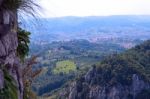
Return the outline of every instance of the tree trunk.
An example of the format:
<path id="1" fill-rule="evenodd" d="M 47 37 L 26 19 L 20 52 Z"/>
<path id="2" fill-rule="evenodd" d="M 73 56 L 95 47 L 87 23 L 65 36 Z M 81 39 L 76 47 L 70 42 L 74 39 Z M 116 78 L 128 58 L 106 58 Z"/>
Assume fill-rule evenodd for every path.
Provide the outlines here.
<path id="1" fill-rule="evenodd" d="M 20 71 L 21 73 L 21 68 L 19 67 L 21 67 L 19 59 L 16 54 L 16 50 L 18 45 L 17 32 L 17 12 L 8 11 L 4 10 L 0 10 L 0 64 L 3 64 L 8 66 L 9 67 L 8 69 L 11 76 L 15 79 L 17 83 L 18 93 L 18 99 L 23 99 L 23 90 L 22 77 Z M 0 88 L 2 88 L 3 81 L 2 77 L 3 73 L 0 73 Z M 0 6 L 2 1 L 3 0 L 0 0 Z M 0 72 L 2 72 L 1 70 Z"/>

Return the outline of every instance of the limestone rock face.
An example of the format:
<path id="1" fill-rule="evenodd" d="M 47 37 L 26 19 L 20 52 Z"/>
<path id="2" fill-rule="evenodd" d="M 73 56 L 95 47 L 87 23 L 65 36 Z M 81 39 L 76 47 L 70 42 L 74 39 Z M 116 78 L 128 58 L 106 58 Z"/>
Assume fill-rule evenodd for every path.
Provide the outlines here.
<path id="1" fill-rule="evenodd" d="M 20 67 L 21 67 L 19 60 L 19 59 L 16 54 L 16 50 L 18 45 L 17 32 L 15 30 L 17 29 L 13 28 L 17 25 L 14 23 L 17 23 L 16 14 L 16 13 L 9 11 L 8 12 L 6 11 L 8 16 L 6 20 L 4 15 L 3 17 L 5 11 L 1 11 L 0 9 L 0 65 L 7 65 L 8 67 L 9 74 L 13 76 L 17 83 L 18 91 L 18 99 L 23 99 L 23 88 L 22 79 L 20 71 L 21 71 Z M 3 84 L 4 86 L 3 81 L 4 83 L 3 71 L 0 70 L 0 89 L 4 87 Z M 0 0 L 0 6 L 2 1 L 3 0 Z"/>
<path id="2" fill-rule="evenodd" d="M 72 83 L 69 89 L 71 89 L 68 92 L 69 96 L 68 94 L 68 99 L 136 99 L 137 94 L 141 92 L 141 91 L 146 89 L 150 89 L 150 83 L 146 82 L 140 78 L 137 74 L 133 74 L 132 79 L 132 83 L 129 85 L 123 85 L 119 83 L 115 85 L 111 86 L 101 86 L 100 84 L 92 85 L 92 83 L 91 83 L 93 79 L 93 78 L 97 76 L 96 70 L 97 69 L 94 68 L 90 69 L 84 77 L 84 81 L 82 81 L 82 83 L 77 81 Z M 87 86 L 84 86 L 85 85 Z M 78 87 L 79 86 L 81 87 Z"/>
<path id="3" fill-rule="evenodd" d="M 76 99 L 77 92 L 77 88 L 76 83 L 77 82 L 72 83 L 72 87 L 70 87 L 70 90 L 69 99 Z"/>
<path id="4" fill-rule="evenodd" d="M 14 78 L 17 82 L 19 97 L 21 97 L 17 99 L 22 99 L 23 87 L 21 75 L 21 73 L 19 73 L 21 69 L 20 68 L 19 58 L 16 55 L 17 42 L 17 36 L 16 36 L 17 34 L 13 32 L 11 32 L 5 35 L 6 36 L 1 37 L 0 42 L 0 64 L 5 64 L 6 66 L 6 63 L 9 67 L 9 71 L 10 73 Z M 2 86 L 1 86 L 3 81 L 2 77 L 2 73 L 0 73 L 0 88 L 2 88 Z"/>
<path id="5" fill-rule="evenodd" d="M 87 82 L 93 81 L 92 80 L 95 75 L 96 77 L 96 67 L 93 66 L 87 73 L 85 76 L 86 83 Z"/>
<path id="6" fill-rule="evenodd" d="M 18 44 L 17 41 L 17 34 L 13 32 L 11 32 L 5 35 L 6 36 L 1 37 L 0 42 L 0 57 L 5 57 L 5 59 L 9 57 L 6 56 L 13 57 L 15 56 L 11 56 L 16 53 L 16 49 Z"/>
<path id="7" fill-rule="evenodd" d="M 131 91 L 134 97 L 135 97 L 138 92 L 139 94 L 141 90 L 146 89 L 150 89 L 150 84 L 146 82 L 145 82 L 141 79 L 140 79 L 138 75 L 134 74 L 132 77 L 132 80 Z"/>

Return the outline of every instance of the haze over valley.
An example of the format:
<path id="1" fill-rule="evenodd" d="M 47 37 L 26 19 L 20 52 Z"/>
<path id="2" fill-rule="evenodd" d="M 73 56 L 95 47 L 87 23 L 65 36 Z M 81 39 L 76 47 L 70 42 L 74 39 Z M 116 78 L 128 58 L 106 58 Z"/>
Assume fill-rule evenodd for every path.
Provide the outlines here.
<path id="1" fill-rule="evenodd" d="M 37 55 L 38 62 L 35 66 L 34 69 L 42 68 L 43 70 L 42 74 L 35 80 L 32 86 L 33 90 L 40 96 L 47 95 L 51 95 L 56 90 L 60 89 L 66 83 L 75 78 L 79 75 L 85 74 L 91 66 L 104 59 L 111 56 L 111 55 L 115 55 L 133 47 L 136 45 L 140 44 L 144 41 L 150 39 L 150 16 L 136 16 L 98 16 L 80 17 L 70 16 L 66 17 L 50 18 L 44 18 L 38 19 L 37 23 L 41 23 L 36 25 L 35 26 L 34 21 L 35 20 L 31 20 L 32 23 L 27 23 L 33 26 L 29 26 L 31 27 L 25 26 L 30 31 L 32 31 L 29 58 L 33 55 Z"/>
<path id="2" fill-rule="evenodd" d="M 126 39 L 137 39 L 144 40 L 149 39 L 149 30 L 150 32 L 149 26 L 150 20 L 149 16 L 144 15 L 138 16 L 134 15 L 132 16 L 101 16 L 77 17 L 70 16 L 66 17 L 50 18 L 42 18 L 38 20 L 36 24 L 34 24 L 34 20 L 28 23 L 27 24 L 25 27 L 26 28 L 32 32 L 32 34 L 31 38 L 32 42 L 45 42 L 49 43 L 53 41 L 67 41 L 75 39 L 84 39 L 93 42 L 101 40 L 114 39 L 121 39 L 119 38 Z M 30 24 L 30 26 L 27 25 Z"/>

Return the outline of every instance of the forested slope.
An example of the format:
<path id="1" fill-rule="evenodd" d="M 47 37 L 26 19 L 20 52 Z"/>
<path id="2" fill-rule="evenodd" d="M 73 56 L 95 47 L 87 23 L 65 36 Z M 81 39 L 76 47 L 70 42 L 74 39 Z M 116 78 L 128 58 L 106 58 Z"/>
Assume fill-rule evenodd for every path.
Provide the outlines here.
<path id="1" fill-rule="evenodd" d="M 135 47 L 121 54 L 112 55 L 108 57 L 99 63 L 95 65 L 84 75 L 78 78 L 68 87 L 63 90 L 60 95 L 62 99 L 66 98 L 67 97 L 70 99 L 149 99 L 150 95 L 150 39 L 142 44 Z"/>

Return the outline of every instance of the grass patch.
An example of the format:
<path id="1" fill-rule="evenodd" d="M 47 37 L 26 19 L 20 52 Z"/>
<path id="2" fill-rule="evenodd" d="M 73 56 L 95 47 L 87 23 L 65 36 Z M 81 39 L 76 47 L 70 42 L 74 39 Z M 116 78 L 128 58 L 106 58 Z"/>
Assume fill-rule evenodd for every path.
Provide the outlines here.
<path id="1" fill-rule="evenodd" d="M 59 73 L 67 74 L 76 70 L 76 65 L 73 61 L 67 60 L 63 61 L 60 61 L 56 63 L 56 67 L 53 69 L 53 73 L 56 74 L 61 74 Z"/>

